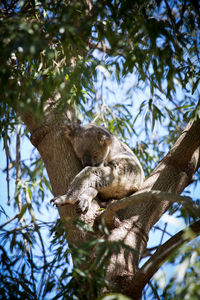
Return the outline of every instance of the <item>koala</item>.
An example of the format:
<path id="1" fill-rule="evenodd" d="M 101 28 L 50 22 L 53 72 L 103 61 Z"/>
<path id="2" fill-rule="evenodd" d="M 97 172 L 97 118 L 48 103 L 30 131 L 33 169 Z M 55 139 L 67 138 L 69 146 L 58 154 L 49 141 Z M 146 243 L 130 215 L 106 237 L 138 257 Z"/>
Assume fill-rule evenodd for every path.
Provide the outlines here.
<path id="1" fill-rule="evenodd" d="M 59 196 L 50 201 L 56 206 L 62 206 L 68 204 L 73 204 L 77 203 L 77 212 L 86 213 L 91 205 L 92 200 L 99 194 L 101 198 L 105 200 L 112 199 L 119 199 L 129 195 L 139 190 L 144 178 L 144 173 L 139 161 L 131 149 L 122 142 L 107 129 L 93 124 L 89 124 L 84 126 L 77 125 L 77 126 L 68 130 L 68 138 L 70 141 L 77 156 L 81 162 L 84 168 L 73 180 L 70 185 L 66 195 Z"/>

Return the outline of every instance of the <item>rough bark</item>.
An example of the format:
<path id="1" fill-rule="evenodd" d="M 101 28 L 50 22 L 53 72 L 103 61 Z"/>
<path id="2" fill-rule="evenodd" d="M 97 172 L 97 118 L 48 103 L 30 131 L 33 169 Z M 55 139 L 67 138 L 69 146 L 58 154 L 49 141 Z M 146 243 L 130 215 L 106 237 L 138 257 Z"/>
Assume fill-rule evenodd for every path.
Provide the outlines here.
<path id="1" fill-rule="evenodd" d="M 62 112 L 62 114 L 57 115 L 56 111 L 52 112 L 56 107 L 59 97 L 56 102 L 50 100 L 44 112 L 44 116 L 43 121 L 39 122 L 37 119 L 33 118 L 31 113 L 27 112 L 23 114 L 22 118 L 24 122 L 31 134 L 30 140 L 39 152 L 46 168 L 51 185 L 53 194 L 56 198 L 56 196 L 65 194 L 71 181 L 81 169 L 81 164 L 75 154 L 71 144 L 67 139 L 64 133 L 63 127 L 68 124 L 77 122 L 74 109 L 66 107 L 66 111 Z M 88 223 L 93 226 L 99 207 L 98 203 L 94 201 L 91 209 L 87 214 L 80 216 L 77 215 L 74 205 L 68 205 L 58 208 L 59 213 L 61 218 L 64 218 L 67 224 L 68 234 L 68 243 L 80 242 L 86 238 L 73 224 L 73 221 L 78 218 Z"/>
<path id="2" fill-rule="evenodd" d="M 111 262 L 108 268 L 108 276 L 113 284 L 113 289 L 121 292 L 135 299 L 139 299 L 141 294 L 144 283 L 139 276 L 136 277 L 138 270 L 138 265 L 147 244 L 149 231 L 171 205 L 170 201 L 165 200 L 157 202 L 147 195 L 146 200 L 136 206 L 130 206 L 117 212 L 118 218 L 118 225 L 110 230 L 109 240 L 113 241 L 122 240 L 130 246 L 137 250 L 137 254 L 132 253 L 125 257 L 123 252 L 117 255 L 113 255 Z M 63 135 L 62 129 L 66 116 L 70 122 L 74 121 L 74 112 L 67 110 L 60 120 L 56 122 L 55 114 L 49 115 L 50 110 L 47 110 L 44 121 L 40 124 L 28 114 L 24 114 L 23 119 L 31 133 L 31 140 L 38 150 L 45 164 L 51 184 L 54 196 L 57 196 L 66 193 L 69 183 L 80 170 L 81 166 L 75 155 L 71 145 Z M 190 122 L 177 141 L 174 146 L 145 181 L 141 190 L 157 190 L 180 194 L 186 186 L 190 183 L 199 163 L 200 127 L 200 121 Z M 69 229 L 68 238 L 68 243 L 79 242 L 87 237 L 82 235 L 72 224 L 72 221 L 78 217 L 90 224 L 91 226 L 95 226 L 95 220 L 99 218 L 98 208 L 100 207 L 97 201 L 93 201 L 92 207 L 88 213 L 81 216 L 77 216 L 74 206 L 69 205 L 59 208 L 59 215 L 67 220 Z M 139 278 L 133 282 L 133 278 Z"/>

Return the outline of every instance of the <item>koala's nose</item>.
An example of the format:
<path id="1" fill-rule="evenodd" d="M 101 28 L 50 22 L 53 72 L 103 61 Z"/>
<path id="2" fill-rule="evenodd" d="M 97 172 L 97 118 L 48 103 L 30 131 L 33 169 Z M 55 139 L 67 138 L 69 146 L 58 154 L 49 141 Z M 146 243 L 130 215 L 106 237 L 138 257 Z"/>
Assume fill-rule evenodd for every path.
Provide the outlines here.
<path id="1" fill-rule="evenodd" d="M 92 166 L 92 163 L 90 155 L 86 154 L 85 154 L 82 159 L 82 163 L 83 167 L 90 166 Z"/>

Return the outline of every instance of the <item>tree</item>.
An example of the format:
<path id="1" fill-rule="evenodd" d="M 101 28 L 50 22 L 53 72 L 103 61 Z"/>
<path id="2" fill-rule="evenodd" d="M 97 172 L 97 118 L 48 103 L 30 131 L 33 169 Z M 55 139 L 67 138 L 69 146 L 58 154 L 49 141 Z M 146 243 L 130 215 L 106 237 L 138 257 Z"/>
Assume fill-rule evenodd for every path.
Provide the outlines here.
<path id="1" fill-rule="evenodd" d="M 198 177 L 200 134 L 198 91 L 199 85 L 199 7 L 196 1 L 124 1 L 58 1 L 41 2 L 37 1 L 4 1 L 1 5 L 1 38 L 3 45 L 0 50 L 2 60 L 1 73 L 1 131 L 7 158 L 6 172 L 13 168 L 16 181 L 15 203 L 18 207 L 18 212 L 13 218 L 1 225 L 3 242 L 7 239 L 10 243 L 10 256 L 6 251 L 6 246 L 1 246 L 2 259 L 1 292 L 4 298 L 11 298 L 10 289 L 14 298 L 45 298 L 47 294 L 58 288 L 55 298 L 81 298 L 84 292 L 88 291 L 84 299 L 93 299 L 108 291 L 121 293 L 134 299 L 139 299 L 145 286 L 167 258 L 184 243 L 192 240 L 200 234 L 199 208 L 193 199 L 179 195 L 192 181 L 196 181 Z M 34 215 L 34 202 L 39 208 L 44 195 L 44 185 L 49 187 L 40 158 L 30 166 L 20 163 L 20 153 L 19 149 L 21 121 L 27 126 L 24 133 L 38 150 L 48 174 L 54 196 L 65 194 L 71 180 L 81 169 L 80 163 L 76 157 L 70 144 L 63 134 L 63 127 L 77 121 L 77 115 L 85 121 L 95 120 L 97 124 L 104 124 L 112 131 L 122 136 L 143 134 L 145 142 L 138 143 L 136 150 L 143 164 L 147 176 L 140 192 L 127 198 L 107 204 L 103 211 L 100 200 L 94 201 L 91 210 L 85 215 L 77 215 L 74 206 L 67 206 L 59 209 L 60 219 L 51 231 L 56 234 L 51 243 L 50 252 L 46 252 L 42 234 L 42 224 Z M 145 255 L 149 232 L 167 210 L 171 213 L 177 212 L 186 219 L 189 211 L 188 235 L 181 231 L 161 245 L 149 250 L 150 258 L 139 269 L 139 263 Z M 137 83 L 128 90 L 123 104 L 105 100 L 105 90 L 111 90 L 110 83 L 116 81 L 121 85 L 132 72 Z M 137 102 L 138 113 L 133 117 L 128 107 L 136 88 L 145 90 L 148 99 Z M 12 160 L 9 148 L 9 132 L 17 128 L 16 162 Z M 68 285 L 69 273 L 67 267 L 60 268 L 64 261 L 67 266 L 69 250 L 74 260 L 73 277 Z M 151 133 L 158 124 L 162 124 L 167 133 L 156 132 L 161 136 L 153 139 Z M 35 244 L 40 244 L 42 261 L 38 260 L 34 250 Z M 170 296 L 170 284 L 163 292 L 165 299 Z M 138 122 L 144 114 L 145 127 L 138 127 Z M 190 293 L 195 300 L 199 295 L 196 288 Z M 196 270 L 187 273 L 188 278 L 195 278 Z M 187 295 L 188 290 L 182 289 L 177 296 Z M 172 205 L 174 203 L 182 203 L 184 210 Z M 38 190 L 32 188 L 39 177 Z M 31 179 L 32 185 L 22 180 L 27 177 Z M 66 249 L 66 234 L 70 250 Z M 41 283 L 37 280 L 36 274 L 40 274 Z M 194 268 L 200 268 L 198 259 Z M 60 280 L 54 281 L 57 273 Z M 156 167 L 154 161 L 157 154 Z M 152 287 L 156 296 L 156 288 Z"/>

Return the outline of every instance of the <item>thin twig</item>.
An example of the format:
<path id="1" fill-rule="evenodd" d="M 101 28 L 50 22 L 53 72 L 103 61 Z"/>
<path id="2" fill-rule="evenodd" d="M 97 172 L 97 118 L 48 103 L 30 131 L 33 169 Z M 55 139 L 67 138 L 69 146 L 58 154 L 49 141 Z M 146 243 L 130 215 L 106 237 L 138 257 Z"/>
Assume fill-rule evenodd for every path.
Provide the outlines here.
<path id="1" fill-rule="evenodd" d="M 148 283 L 151 288 L 153 292 L 155 297 L 157 297 L 155 299 L 161 300 L 161 299 L 158 294 L 156 288 L 154 288 L 153 284 L 149 281 Z"/>
<path id="2" fill-rule="evenodd" d="M 160 241 L 160 245 L 162 245 L 163 239 L 166 232 L 167 224 L 168 226 L 167 222 L 165 222 L 164 227 L 164 229 L 162 231 L 162 235 Z"/>
<path id="3" fill-rule="evenodd" d="M 6 225 L 10 223 L 17 218 L 18 218 L 19 214 L 16 214 L 15 216 L 11 218 L 3 224 L 1 226 L 0 224 L 0 229 L 1 229 L 6 226 Z"/>
<path id="4" fill-rule="evenodd" d="M 4 136 L 4 146 L 6 157 L 6 173 L 7 189 L 7 193 L 8 200 L 7 202 L 9 206 L 10 204 L 10 183 L 9 168 L 9 161 L 11 160 L 8 144 L 7 145 L 8 137 L 6 133 Z"/>
<path id="5" fill-rule="evenodd" d="M 21 155 L 20 151 L 21 151 L 20 147 L 21 141 L 20 143 L 21 137 L 21 124 L 18 124 L 17 127 L 16 144 L 16 189 L 17 191 L 17 186 L 21 179 Z M 22 206 L 22 200 L 20 190 L 19 193 L 15 193 L 17 194 L 17 206 L 18 204 L 19 213 L 21 212 Z M 20 222 L 21 222 L 24 220 L 22 219 Z"/>
<path id="6" fill-rule="evenodd" d="M 158 226 L 153 226 L 154 229 L 159 230 L 163 232 L 164 230 L 165 229 L 163 229 Z M 166 234 L 171 237 L 174 235 L 169 232 L 165 230 L 165 235 Z"/>

